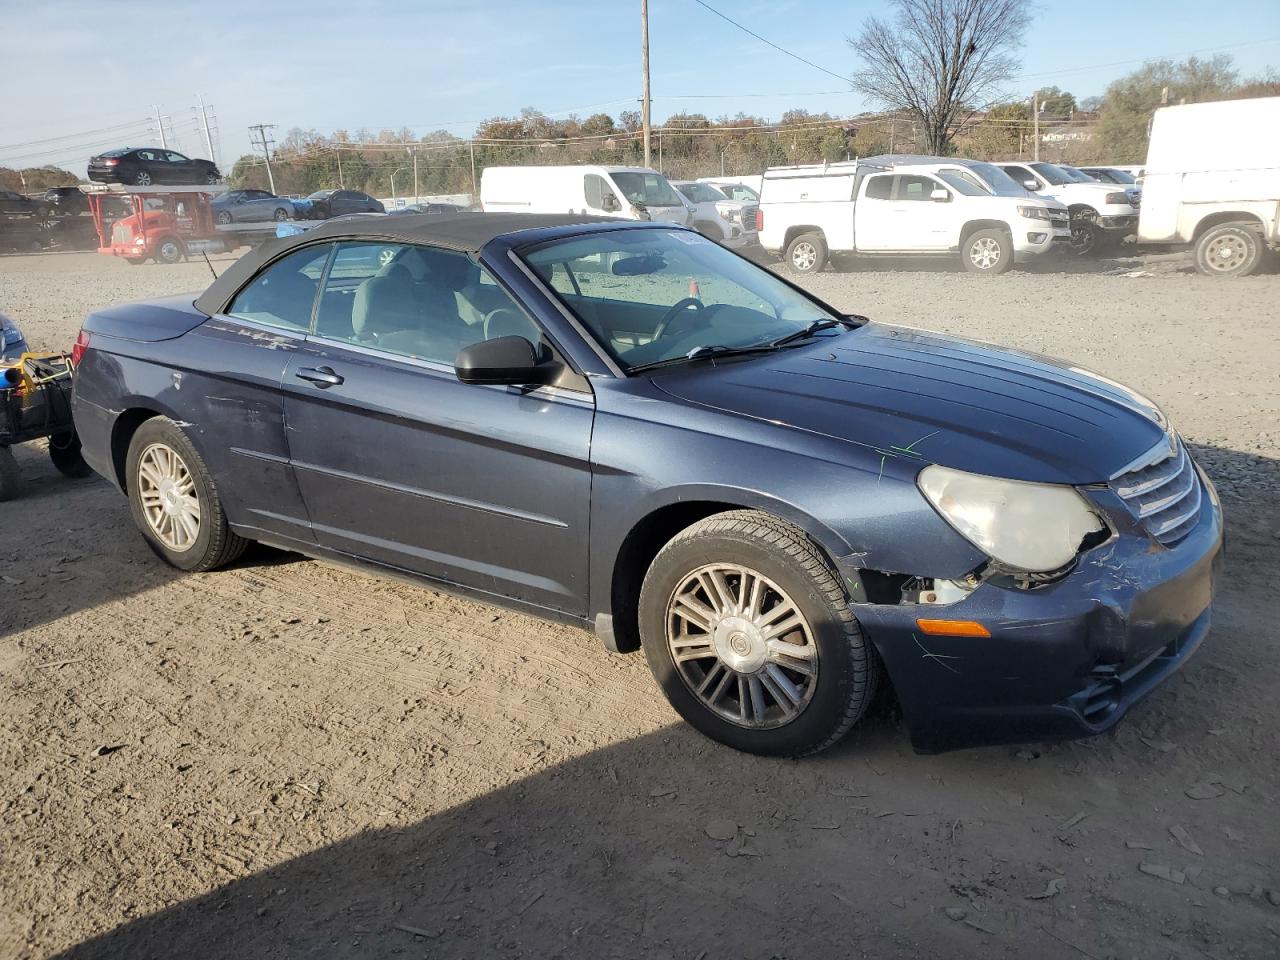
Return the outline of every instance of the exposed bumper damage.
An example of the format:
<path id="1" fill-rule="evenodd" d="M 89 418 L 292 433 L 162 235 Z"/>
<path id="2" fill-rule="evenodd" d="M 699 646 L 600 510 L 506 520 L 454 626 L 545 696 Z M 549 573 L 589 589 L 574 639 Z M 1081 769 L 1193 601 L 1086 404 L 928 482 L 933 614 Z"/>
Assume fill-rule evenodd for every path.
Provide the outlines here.
<path id="1" fill-rule="evenodd" d="M 1090 736 L 1110 729 L 1136 703 L 1178 669 L 1194 654 L 1208 632 L 1214 577 L 1223 553 L 1223 520 L 1215 492 L 1201 474 L 1206 490 L 1194 528 L 1170 548 L 1153 541 L 1104 489 L 1095 496 L 1116 533 L 1107 542 L 1085 551 L 1062 579 L 1026 589 L 988 579 L 950 603 L 883 602 L 854 603 L 854 611 L 882 657 L 904 711 L 914 747 L 921 752 L 936 752 L 968 746 Z M 923 633 L 917 619 L 944 618 L 981 623 L 991 637 L 940 636 Z"/>

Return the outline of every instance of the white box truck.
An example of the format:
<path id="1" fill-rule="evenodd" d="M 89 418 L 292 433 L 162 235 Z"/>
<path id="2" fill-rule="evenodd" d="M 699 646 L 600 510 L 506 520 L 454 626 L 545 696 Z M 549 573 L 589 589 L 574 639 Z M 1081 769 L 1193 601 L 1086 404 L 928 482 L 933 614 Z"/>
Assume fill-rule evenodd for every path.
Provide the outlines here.
<path id="1" fill-rule="evenodd" d="M 820 271 L 832 256 L 957 257 L 968 271 L 994 275 L 1070 242 L 1069 216 L 1065 204 L 1031 195 L 991 165 L 961 159 L 894 156 L 863 161 L 770 169 L 765 173 L 758 219 L 760 246 L 783 257 L 790 269 L 802 273 Z"/>
<path id="2" fill-rule="evenodd" d="M 1143 195 L 1137 241 L 1146 248 L 1152 245 L 1191 246 L 1199 272 L 1220 277 L 1246 276 L 1257 271 L 1280 246 L 1280 97 L 1273 97 L 1172 106 L 1158 109 L 1154 114 L 1143 183 Z"/>
<path id="3" fill-rule="evenodd" d="M 691 221 L 691 208 L 662 174 L 649 168 L 593 165 L 527 166 L 489 167 L 482 172 L 480 188 L 481 209 L 486 212 L 513 212 L 583 214 L 687 224 Z"/>

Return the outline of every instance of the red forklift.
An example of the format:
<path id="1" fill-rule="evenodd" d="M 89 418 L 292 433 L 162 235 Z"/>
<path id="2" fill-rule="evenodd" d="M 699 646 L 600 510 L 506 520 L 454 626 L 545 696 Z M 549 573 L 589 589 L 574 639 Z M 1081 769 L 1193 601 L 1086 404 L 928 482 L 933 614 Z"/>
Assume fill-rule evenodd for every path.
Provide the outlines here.
<path id="1" fill-rule="evenodd" d="M 192 255 L 229 252 L 242 244 L 236 233 L 218 231 L 211 204 L 212 196 L 227 190 L 223 184 L 158 186 L 141 186 L 95 183 L 84 187 L 99 243 L 98 253 L 120 257 L 135 266 L 151 259 L 158 263 L 174 264 Z"/>

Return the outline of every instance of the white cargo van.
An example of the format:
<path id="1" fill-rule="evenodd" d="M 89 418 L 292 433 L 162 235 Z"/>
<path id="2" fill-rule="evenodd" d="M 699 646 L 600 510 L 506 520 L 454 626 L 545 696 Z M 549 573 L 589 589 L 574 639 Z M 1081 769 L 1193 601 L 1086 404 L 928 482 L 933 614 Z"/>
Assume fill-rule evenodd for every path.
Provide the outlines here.
<path id="1" fill-rule="evenodd" d="M 961 159 L 894 156 L 869 160 L 771 169 L 765 173 L 757 221 L 761 246 L 782 256 L 791 269 L 803 273 L 820 271 L 832 255 L 949 257 L 958 255 L 966 270 L 994 275 L 1070 241 L 1069 218 L 1065 204 L 1031 195 L 991 165 Z"/>
<path id="2" fill-rule="evenodd" d="M 1268 251 L 1280 250 L 1280 97 L 1171 106 L 1155 111 L 1144 174 L 1138 241 L 1143 245 L 1191 245 L 1199 272 L 1215 276 L 1244 276 L 1255 272 L 1268 257 Z"/>
<path id="3" fill-rule="evenodd" d="M 690 207 L 661 173 L 648 168 L 615 166 L 575 165 L 571 166 L 534 166 L 488 167 L 482 173 L 480 189 L 481 209 L 486 212 L 511 212 L 585 214 L 686 224 L 692 219 Z"/>

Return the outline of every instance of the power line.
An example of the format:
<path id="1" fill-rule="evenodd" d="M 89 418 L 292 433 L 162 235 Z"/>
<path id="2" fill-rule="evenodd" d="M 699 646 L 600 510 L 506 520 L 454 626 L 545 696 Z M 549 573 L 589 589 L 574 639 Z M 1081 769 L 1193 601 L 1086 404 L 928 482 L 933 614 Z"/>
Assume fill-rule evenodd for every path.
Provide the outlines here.
<path id="1" fill-rule="evenodd" d="M 1118 61 L 1068 68 L 1061 70 L 1021 75 L 1011 78 L 1016 81 L 1056 76 L 1061 74 L 1081 72 L 1112 67 L 1155 62 L 1156 61 L 1216 52 L 1246 47 L 1280 42 L 1280 36 L 1267 39 L 1250 41 L 1177 53 L 1155 55 L 1150 57 Z"/>
<path id="2" fill-rule="evenodd" d="M 693 0 L 699 5 L 737 28 L 785 55 L 844 82 L 848 82 L 848 78 L 825 68 L 769 40 L 729 17 L 702 0 Z"/>
<path id="3" fill-rule="evenodd" d="M 0 145 L 0 151 L 12 149 L 16 149 L 43 144 L 94 136 L 98 134 L 137 127 L 152 122 L 148 119 L 144 118 L 127 123 L 54 137 L 4 145 Z"/>

